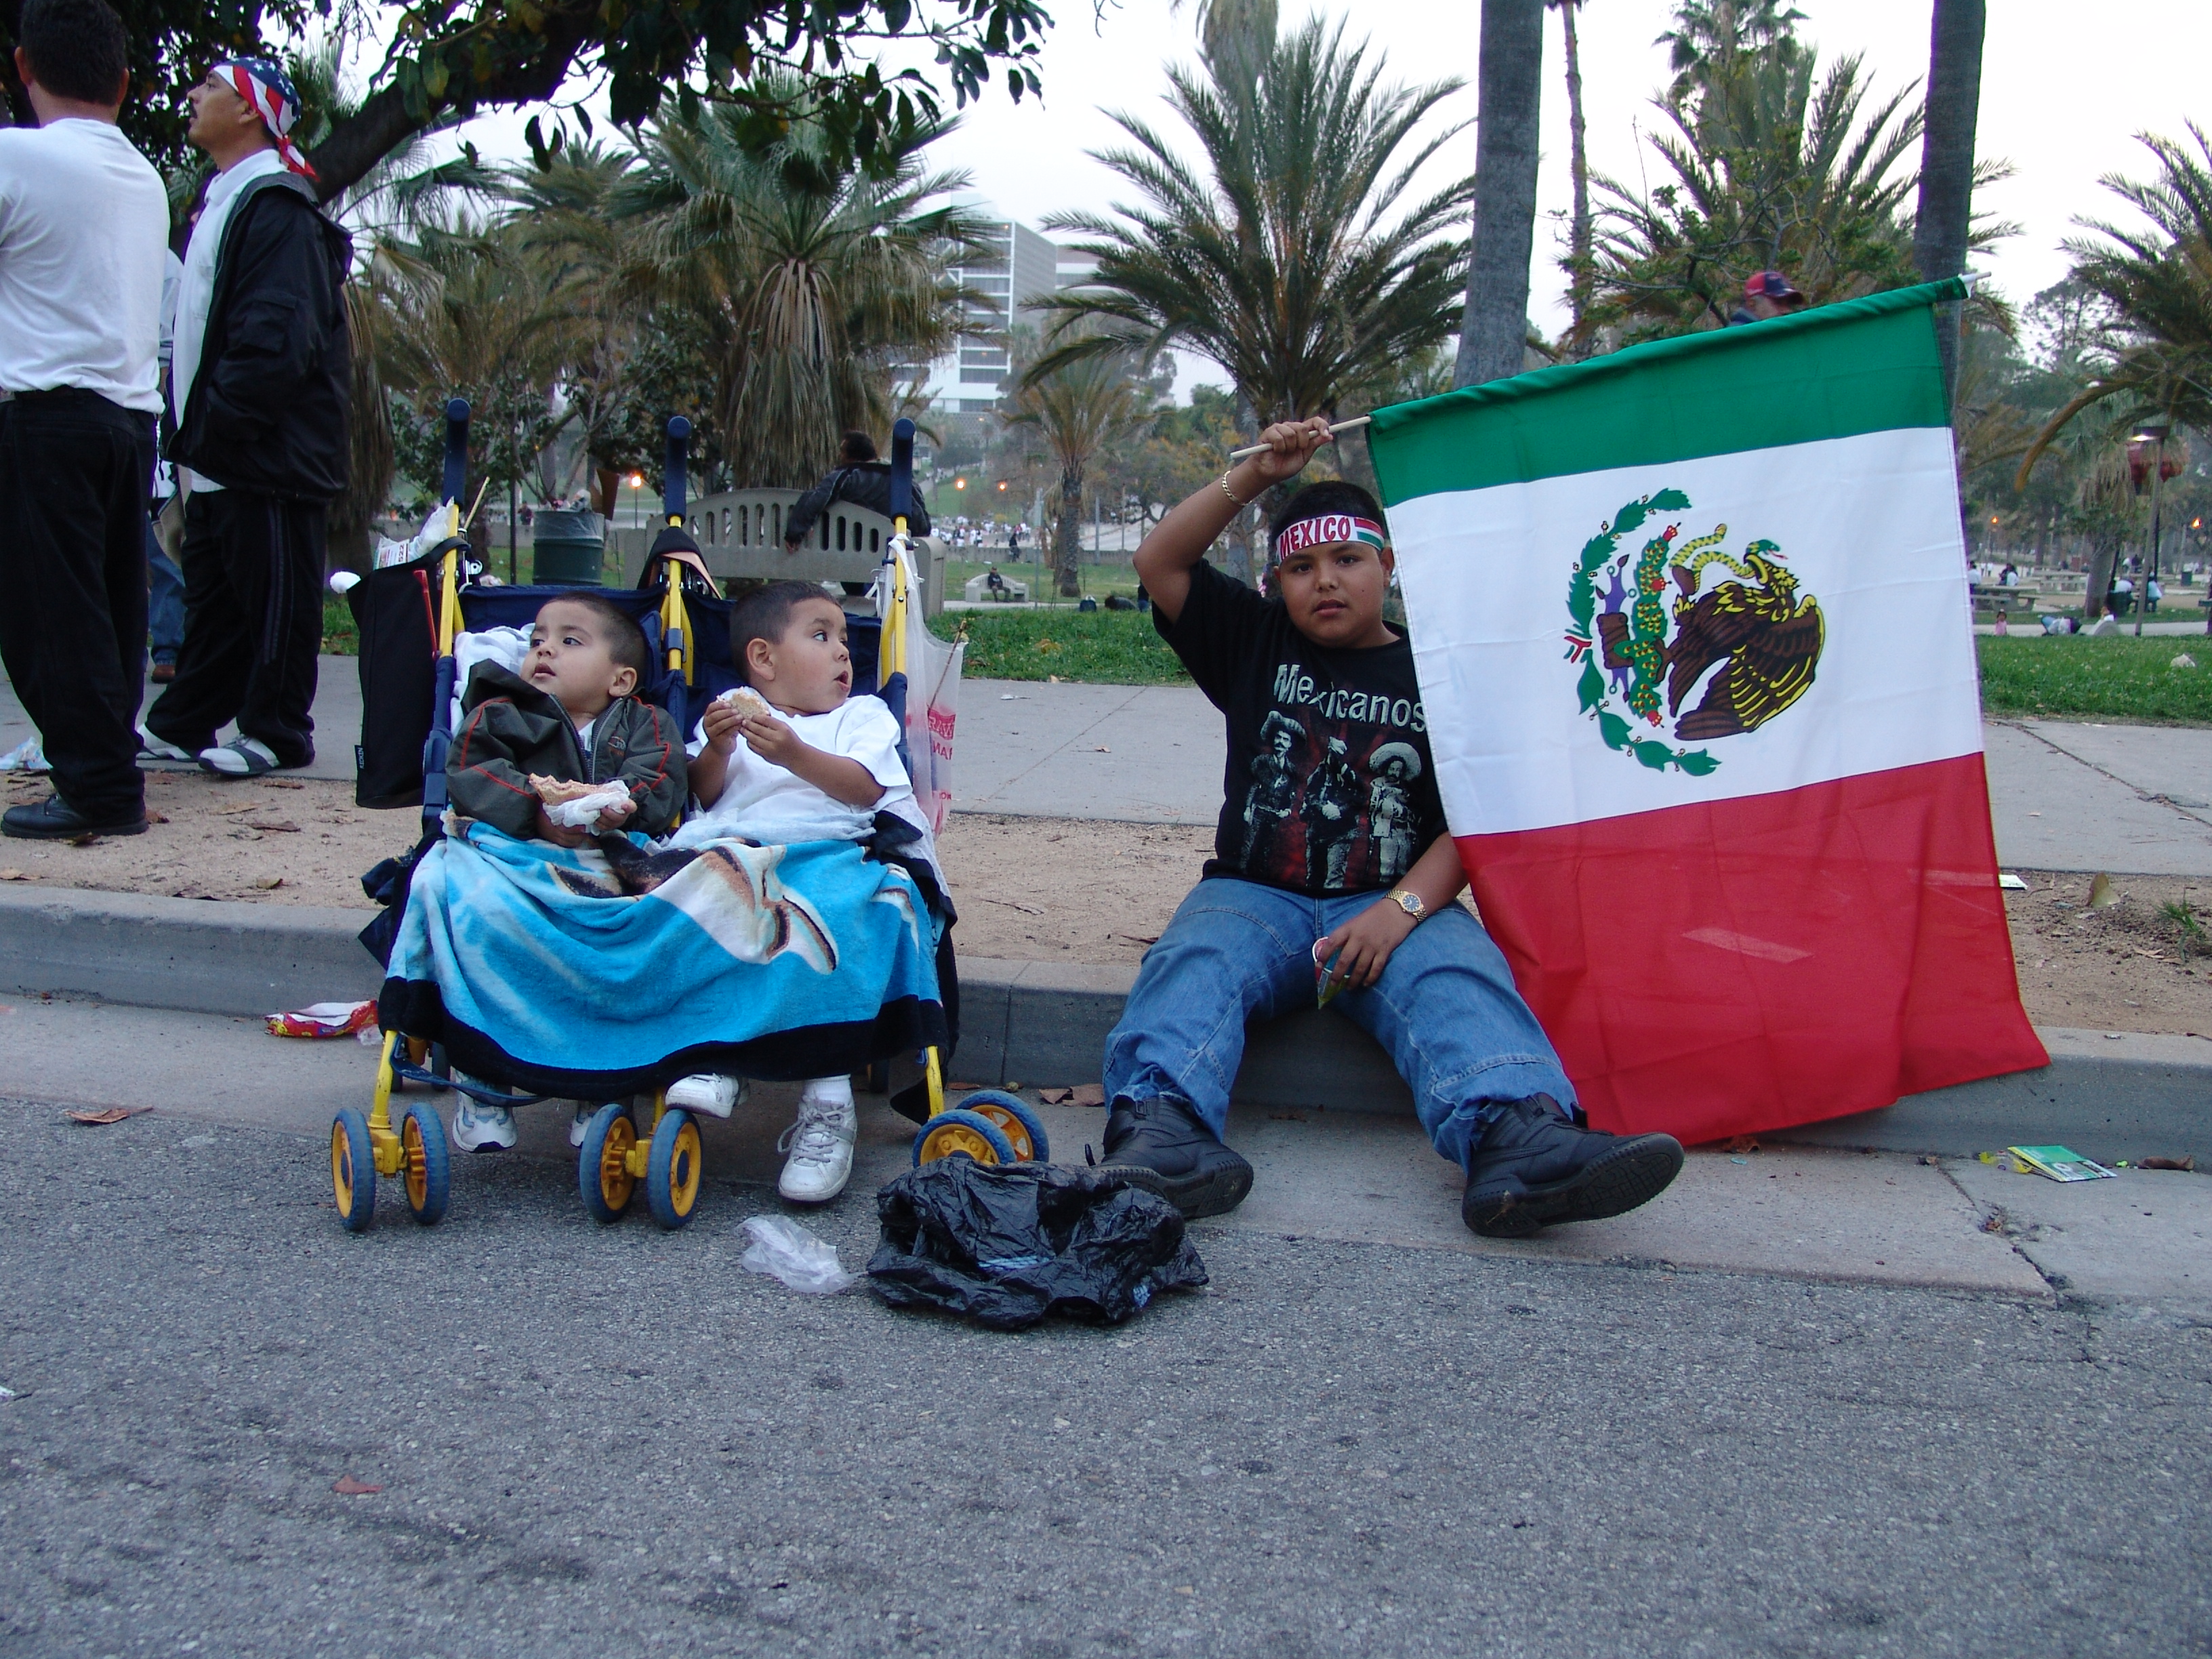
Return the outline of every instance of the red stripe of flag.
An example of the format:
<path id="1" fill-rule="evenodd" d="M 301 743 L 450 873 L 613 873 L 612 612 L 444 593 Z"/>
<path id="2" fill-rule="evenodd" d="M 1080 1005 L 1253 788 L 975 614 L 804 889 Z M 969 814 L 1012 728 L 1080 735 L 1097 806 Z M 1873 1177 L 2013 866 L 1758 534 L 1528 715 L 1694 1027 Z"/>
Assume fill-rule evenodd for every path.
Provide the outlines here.
<path id="1" fill-rule="evenodd" d="M 2049 1063 L 2021 1008 L 1997 872 L 1983 758 L 1977 754 L 1780 793 L 1543 830 L 1458 838 L 1484 921 L 1560 1055 L 1595 1125 L 1615 1132 L 1664 1130 L 1691 1144 L 1880 1108 L 1910 1094 Z"/>

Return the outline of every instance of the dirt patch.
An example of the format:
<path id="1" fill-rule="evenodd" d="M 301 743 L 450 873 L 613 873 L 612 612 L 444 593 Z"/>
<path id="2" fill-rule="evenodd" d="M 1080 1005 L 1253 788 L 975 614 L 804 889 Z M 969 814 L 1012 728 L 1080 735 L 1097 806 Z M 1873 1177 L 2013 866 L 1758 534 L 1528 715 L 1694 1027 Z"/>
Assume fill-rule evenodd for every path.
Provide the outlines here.
<path id="1" fill-rule="evenodd" d="M 27 842 L 0 842 L 0 873 L 44 884 L 198 898 L 369 908 L 357 878 L 370 866 L 410 846 L 417 821 L 413 811 L 367 811 L 353 805 L 350 785 L 316 780 L 222 781 L 196 772 L 148 774 L 149 808 L 164 817 L 144 835 L 76 846 Z M 962 916 L 957 939 L 963 957 L 1134 965 L 1196 879 L 1212 844 L 1210 828 L 958 814 L 939 847 Z M 2212 880 L 2143 876 L 2115 876 L 2116 904 L 2089 911 L 2087 876 L 2021 871 L 2031 890 L 2006 895 L 2024 1005 L 2039 1024 L 2153 1033 L 2212 1035 Z M 42 798 L 46 784 L 9 774 L 8 803 Z M 2199 920 L 2194 934 L 2175 915 L 2183 905 Z"/>
<path id="2" fill-rule="evenodd" d="M 2212 879 L 2121 874 L 2110 878 L 2117 902 L 2094 910 L 2087 908 L 2093 878 L 2080 873 L 2019 871 L 2031 890 L 2009 892 L 2006 898 L 2024 1005 L 2038 1023 L 2080 1028 L 2212 1036 Z M 2180 919 L 2193 915 L 2194 930 Z"/>
<path id="3" fill-rule="evenodd" d="M 410 847 L 419 827 L 416 811 L 365 811 L 354 806 L 352 786 L 335 781 L 283 779 L 228 780 L 197 770 L 147 772 L 148 831 L 137 836 L 100 839 L 86 846 L 18 840 L 0 841 L 0 871 L 17 871 L 26 879 L 55 885 L 183 897 L 371 908 L 357 879 L 372 864 Z M 7 805 L 43 799 L 50 792 L 46 781 L 10 773 Z"/>

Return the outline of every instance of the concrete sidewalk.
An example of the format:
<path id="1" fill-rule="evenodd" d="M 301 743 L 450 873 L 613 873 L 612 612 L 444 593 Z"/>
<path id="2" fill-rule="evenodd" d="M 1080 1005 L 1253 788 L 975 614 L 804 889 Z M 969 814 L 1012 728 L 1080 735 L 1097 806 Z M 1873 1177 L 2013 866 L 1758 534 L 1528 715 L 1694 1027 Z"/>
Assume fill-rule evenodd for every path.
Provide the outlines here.
<path id="1" fill-rule="evenodd" d="M 356 658 L 324 654 L 319 659 L 318 690 L 312 711 L 316 727 L 317 758 L 296 776 L 351 781 L 356 775 L 354 750 L 361 730 L 362 702 Z M 9 752 L 33 733 L 33 728 L 4 672 L 0 674 L 0 753 Z M 162 762 L 142 757 L 143 769 L 194 769 L 191 763 Z M 141 717 L 166 688 L 148 682 L 142 699 Z M 227 741 L 237 733 L 234 725 L 218 732 L 218 741 Z"/>
<path id="2" fill-rule="evenodd" d="M 1194 686 L 1113 686 L 978 679 L 963 682 L 956 751 L 957 811 L 1198 825 L 1215 823 L 1223 796 L 1225 751 L 1220 716 Z M 2212 730 L 2076 722 L 1990 720 L 1984 728 L 1992 809 L 2001 861 L 2018 867 L 2212 877 Z M 356 659 L 324 656 L 315 708 L 319 752 L 306 776 L 349 780 L 362 708 Z M 31 732 L 10 687 L 0 678 L 0 753 Z"/>
<path id="3" fill-rule="evenodd" d="M 1225 749 L 1220 716 L 1194 687 L 1127 687 L 982 681 L 964 682 L 956 751 L 957 811 L 1212 825 L 1223 799 Z M 2072 722 L 1990 720 L 1985 726 L 1986 757 L 1999 857 L 2008 866 L 2212 877 L 2212 730 Z"/>

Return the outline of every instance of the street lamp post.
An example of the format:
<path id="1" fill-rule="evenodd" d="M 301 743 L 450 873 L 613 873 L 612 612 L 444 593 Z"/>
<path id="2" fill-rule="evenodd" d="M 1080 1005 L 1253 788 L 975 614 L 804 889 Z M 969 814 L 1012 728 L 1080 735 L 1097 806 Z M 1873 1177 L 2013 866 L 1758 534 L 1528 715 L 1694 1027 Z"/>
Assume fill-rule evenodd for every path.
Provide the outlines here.
<path id="1" fill-rule="evenodd" d="M 2145 562 L 2144 580 L 2142 589 L 2135 597 L 2136 636 L 2142 638 L 2149 586 L 2157 576 L 2161 525 L 2162 484 L 2165 470 L 2165 444 L 2172 428 L 2168 422 L 2152 422 L 2139 427 L 2136 435 L 2138 441 L 2155 445 L 2154 464 L 2152 473 L 2153 514 L 2148 556 Z"/>

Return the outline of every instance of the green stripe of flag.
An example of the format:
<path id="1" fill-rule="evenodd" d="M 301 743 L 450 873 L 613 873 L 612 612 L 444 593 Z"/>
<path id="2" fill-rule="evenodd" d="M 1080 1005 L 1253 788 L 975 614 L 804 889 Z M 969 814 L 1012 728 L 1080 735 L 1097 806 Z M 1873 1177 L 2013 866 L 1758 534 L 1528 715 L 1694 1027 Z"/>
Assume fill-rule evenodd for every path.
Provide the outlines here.
<path id="1" fill-rule="evenodd" d="M 1368 437 L 1386 505 L 1432 494 L 1850 436 L 1878 430 L 1948 424 L 1931 307 L 1965 297 L 1965 285 L 1954 278 L 1820 307 L 1749 326 L 1690 334 L 1376 410 Z"/>

